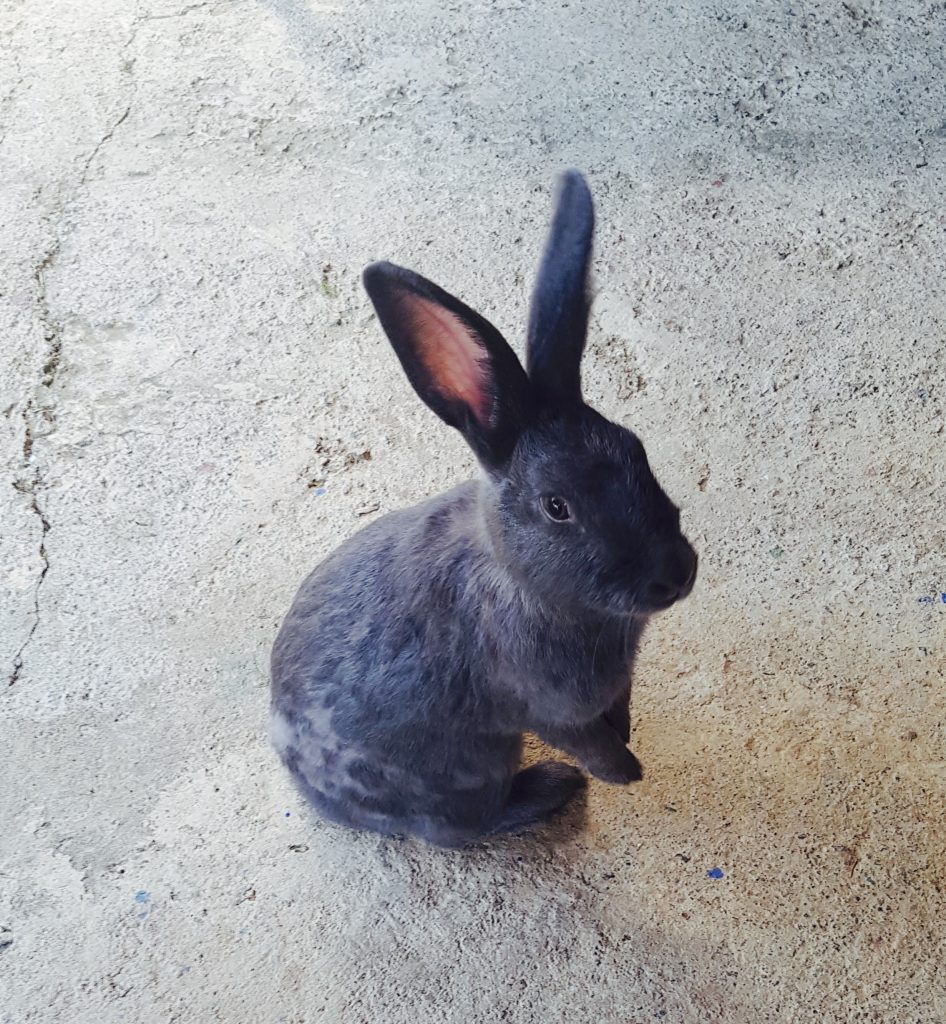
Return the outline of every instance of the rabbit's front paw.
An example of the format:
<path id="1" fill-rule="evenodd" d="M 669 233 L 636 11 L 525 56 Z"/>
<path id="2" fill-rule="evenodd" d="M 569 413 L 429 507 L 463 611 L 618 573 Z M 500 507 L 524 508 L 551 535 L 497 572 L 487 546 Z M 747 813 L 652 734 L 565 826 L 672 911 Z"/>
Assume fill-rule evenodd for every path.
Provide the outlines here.
<path id="1" fill-rule="evenodd" d="M 601 761 L 587 766 L 591 774 L 603 781 L 618 785 L 624 785 L 643 780 L 643 768 L 637 757 L 626 748 L 622 748 L 621 753 L 609 759 L 605 762 Z"/>

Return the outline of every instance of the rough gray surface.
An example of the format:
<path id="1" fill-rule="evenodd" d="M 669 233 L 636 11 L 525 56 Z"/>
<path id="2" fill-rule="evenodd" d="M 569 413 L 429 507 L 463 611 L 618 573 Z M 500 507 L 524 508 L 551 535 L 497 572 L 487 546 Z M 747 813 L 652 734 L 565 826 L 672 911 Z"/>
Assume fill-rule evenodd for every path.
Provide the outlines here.
<path id="1" fill-rule="evenodd" d="M 3 433 L 0 646 L 4 669 L 0 811 L 0 1021 L 86 1022 L 701 1022 L 946 1021 L 946 669 L 946 214 L 946 8 L 931 2 L 665 4 L 289 0 L 69 4 L 0 0 L 0 421 Z M 365 516 L 420 499 L 471 472 L 470 455 L 414 398 L 368 309 L 357 275 L 371 258 L 391 257 L 438 279 L 520 339 L 555 173 L 568 164 L 587 170 L 599 203 L 596 299 L 586 389 L 604 412 L 637 428 L 703 557 L 695 595 L 648 634 L 635 702 L 635 744 L 649 775 L 629 792 L 593 783 L 584 814 L 542 833 L 453 854 L 346 832 L 309 820 L 264 740 L 268 645 L 302 575 Z"/>

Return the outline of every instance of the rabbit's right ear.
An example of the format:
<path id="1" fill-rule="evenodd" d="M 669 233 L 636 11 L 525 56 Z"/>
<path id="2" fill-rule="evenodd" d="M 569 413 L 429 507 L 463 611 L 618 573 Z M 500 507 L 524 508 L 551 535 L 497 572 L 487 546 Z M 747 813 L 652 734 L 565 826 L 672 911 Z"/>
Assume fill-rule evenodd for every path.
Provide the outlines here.
<path id="1" fill-rule="evenodd" d="M 535 392 L 545 404 L 563 408 L 581 402 L 580 362 L 585 344 L 589 315 L 588 275 L 594 225 L 594 208 L 587 182 L 578 171 L 568 171 L 561 178 L 552 226 L 538 274 L 531 305 L 527 349 L 527 371 Z"/>
<path id="2" fill-rule="evenodd" d="M 384 261 L 366 267 L 362 279 L 381 323 L 413 387 L 424 402 L 444 421 L 460 431 L 484 465 L 497 468 L 507 460 L 529 416 L 530 390 L 526 374 L 511 348 L 493 325 L 463 303 L 422 276 Z"/>

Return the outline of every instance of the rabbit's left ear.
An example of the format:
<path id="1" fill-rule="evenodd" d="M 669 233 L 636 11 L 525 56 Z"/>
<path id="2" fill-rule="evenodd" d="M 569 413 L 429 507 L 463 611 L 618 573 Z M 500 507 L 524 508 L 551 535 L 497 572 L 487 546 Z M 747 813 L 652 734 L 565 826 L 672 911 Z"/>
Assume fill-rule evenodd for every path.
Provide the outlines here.
<path id="1" fill-rule="evenodd" d="M 529 381 L 514 352 L 493 325 L 462 302 L 422 276 L 384 261 L 367 266 L 362 279 L 383 327 L 409 379 L 421 399 L 445 422 L 459 430 L 486 467 L 499 467 L 508 459 L 526 422 L 529 405 Z"/>
<path id="2" fill-rule="evenodd" d="M 581 402 L 580 363 L 586 339 L 590 304 L 587 281 L 594 224 L 594 210 L 590 191 L 584 178 L 578 171 L 569 171 L 562 178 L 552 225 L 533 294 L 529 322 L 527 360 L 528 375 L 538 397 L 546 404 L 561 408 Z"/>

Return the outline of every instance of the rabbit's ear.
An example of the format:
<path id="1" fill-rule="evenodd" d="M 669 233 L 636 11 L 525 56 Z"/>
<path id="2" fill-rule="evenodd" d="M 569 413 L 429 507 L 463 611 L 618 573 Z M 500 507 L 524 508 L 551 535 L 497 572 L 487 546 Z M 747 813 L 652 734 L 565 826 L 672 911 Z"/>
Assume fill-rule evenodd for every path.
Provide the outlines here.
<path id="1" fill-rule="evenodd" d="M 581 402 L 580 362 L 585 343 L 590 305 L 587 282 L 594 222 L 593 203 L 587 183 L 578 171 L 568 171 L 562 178 L 552 225 L 533 294 L 529 323 L 527 361 L 528 376 L 539 398 L 555 407 Z"/>
<path id="2" fill-rule="evenodd" d="M 518 358 L 494 326 L 470 308 L 428 280 L 412 272 L 384 261 L 367 266 L 362 279 L 383 327 L 409 379 L 421 399 L 444 421 L 459 430 L 486 466 L 500 466 L 510 454 L 526 421 L 530 392 L 528 380 Z"/>

